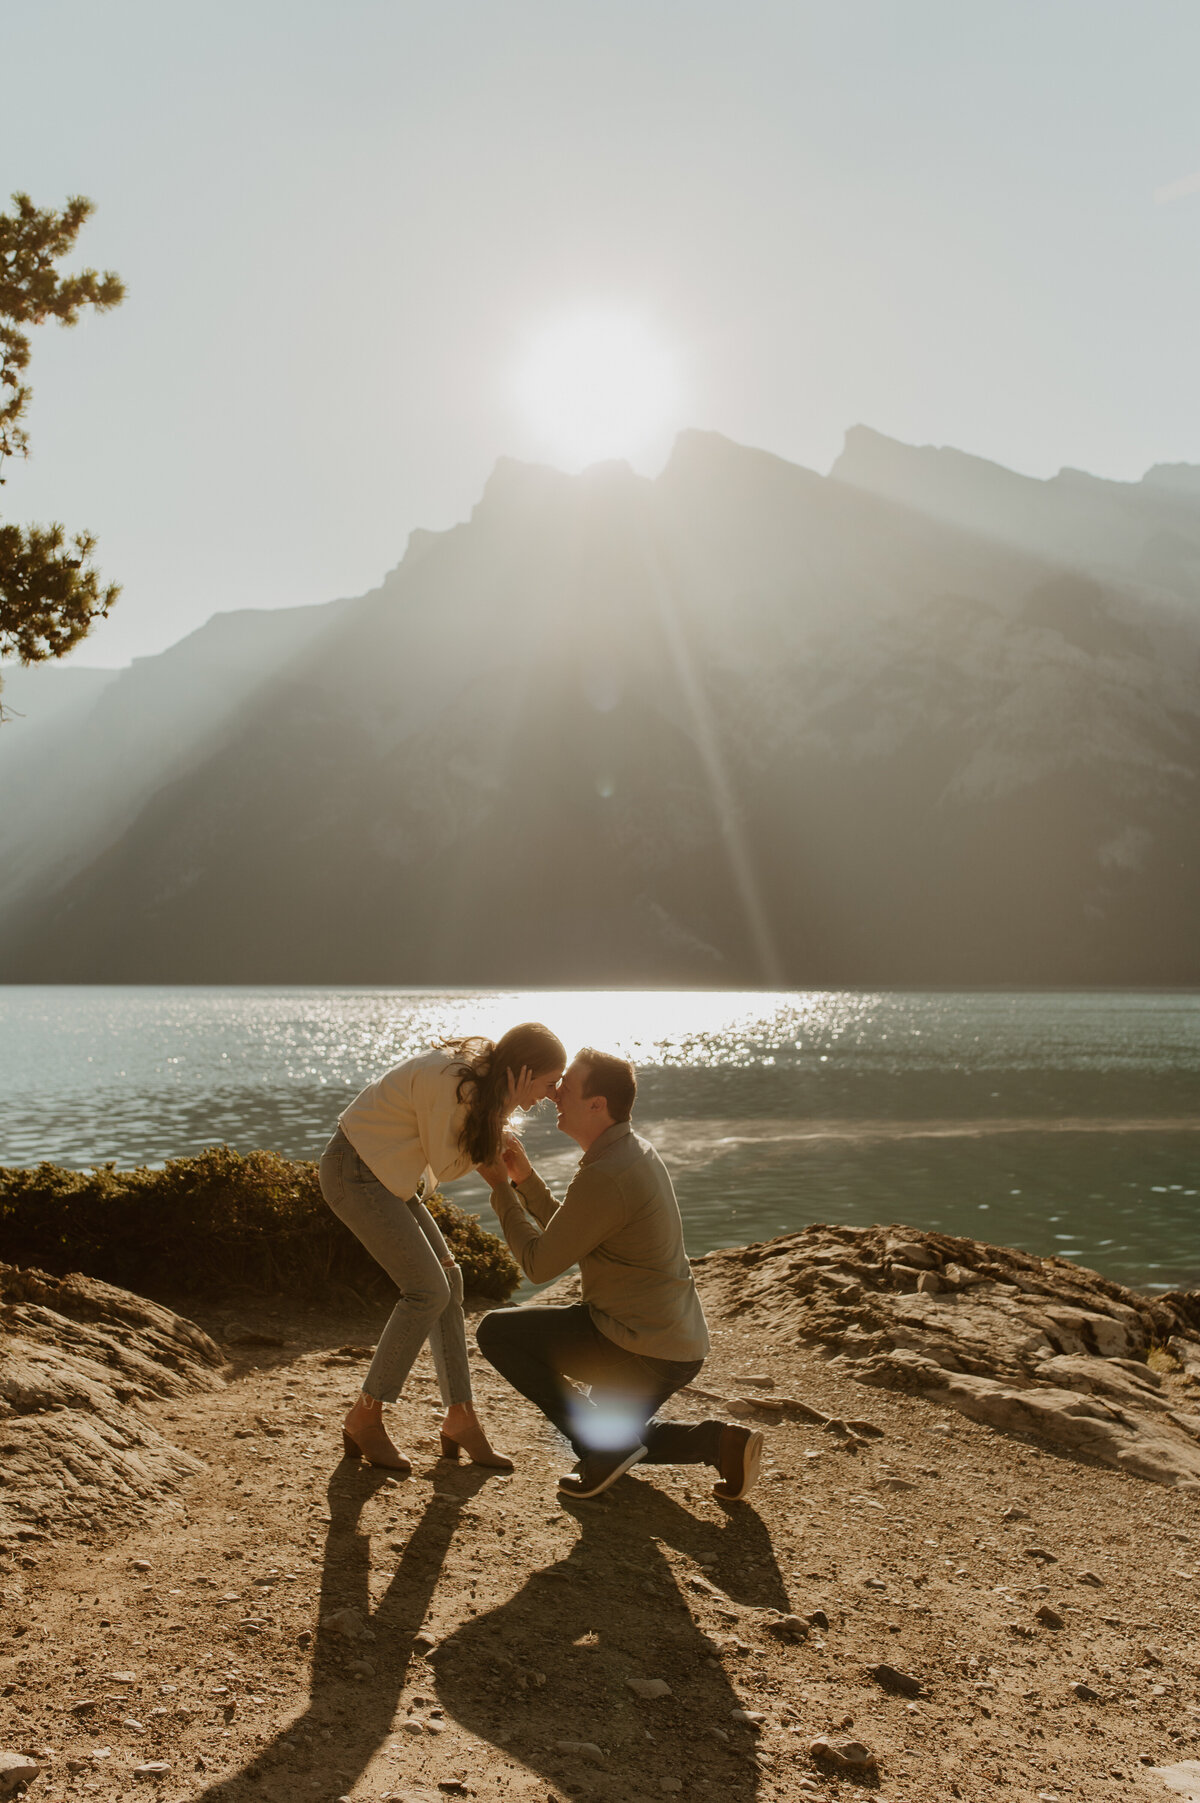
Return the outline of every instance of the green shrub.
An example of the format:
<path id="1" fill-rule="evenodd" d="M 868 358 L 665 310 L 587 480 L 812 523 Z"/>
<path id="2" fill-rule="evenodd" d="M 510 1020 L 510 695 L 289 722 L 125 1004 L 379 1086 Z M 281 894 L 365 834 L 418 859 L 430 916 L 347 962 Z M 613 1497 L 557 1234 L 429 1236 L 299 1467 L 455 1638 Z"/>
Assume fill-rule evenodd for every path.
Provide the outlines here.
<path id="1" fill-rule="evenodd" d="M 213 1146 L 194 1157 L 170 1161 L 161 1169 L 117 1170 L 112 1164 L 84 1173 L 45 1163 L 32 1169 L 0 1168 L 0 1259 L 61 1275 L 76 1270 L 144 1294 L 206 1292 L 239 1288 L 313 1296 L 342 1286 L 377 1296 L 393 1289 L 382 1270 L 322 1200 L 315 1164 L 261 1150 L 243 1155 L 226 1146 Z M 521 1274 L 504 1243 L 463 1210 L 435 1194 L 429 1206 L 462 1269 L 467 1292 L 504 1302 L 518 1286 Z"/>

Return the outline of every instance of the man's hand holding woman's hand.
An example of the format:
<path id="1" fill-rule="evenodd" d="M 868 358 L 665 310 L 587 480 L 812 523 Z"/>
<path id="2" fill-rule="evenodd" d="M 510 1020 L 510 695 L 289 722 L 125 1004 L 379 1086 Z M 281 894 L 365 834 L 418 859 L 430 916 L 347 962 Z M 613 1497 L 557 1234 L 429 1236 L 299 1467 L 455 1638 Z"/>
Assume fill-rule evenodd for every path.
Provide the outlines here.
<path id="1" fill-rule="evenodd" d="M 493 1190 L 502 1190 L 512 1183 L 520 1183 L 532 1173 L 532 1167 L 519 1138 L 514 1133 L 506 1131 L 503 1135 L 500 1155 L 495 1160 L 477 1165 L 476 1169 Z"/>
<path id="2" fill-rule="evenodd" d="M 521 1182 L 531 1175 L 532 1167 L 519 1137 L 511 1131 L 505 1131 L 502 1140 L 502 1160 L 510 1180 L 515 1183 Z"/>

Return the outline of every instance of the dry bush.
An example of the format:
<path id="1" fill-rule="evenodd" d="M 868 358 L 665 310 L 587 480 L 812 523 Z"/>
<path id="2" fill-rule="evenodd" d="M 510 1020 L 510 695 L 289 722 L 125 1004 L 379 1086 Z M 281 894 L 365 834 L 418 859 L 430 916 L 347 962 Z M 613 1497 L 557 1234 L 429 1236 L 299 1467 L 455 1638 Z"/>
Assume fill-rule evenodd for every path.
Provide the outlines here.
<path id="1" fill-rule="evenodd" d="M 392 1290 L 383 1272 L 321 1198 L 316 1165 L 263 1150 L 241 1154 L 222 1144 L 156 1169 L 118 1170 L 111 1164 L 86 1173 L 46 1163 L 31 1169 L 0 1168 L 0 1242 L 5 1260 L 60 1275 L 77 1270 L 143 1294 L 210 1293 L 244 1288 L 311 1296 L 342 1287 L 377 1295 Z M 503 1242 L 464 1211 L 435 1194 L 429 1206 L 462 1269 L 467 1292 L 504 1302 L 518 1286 L 521 1274 Z"/>

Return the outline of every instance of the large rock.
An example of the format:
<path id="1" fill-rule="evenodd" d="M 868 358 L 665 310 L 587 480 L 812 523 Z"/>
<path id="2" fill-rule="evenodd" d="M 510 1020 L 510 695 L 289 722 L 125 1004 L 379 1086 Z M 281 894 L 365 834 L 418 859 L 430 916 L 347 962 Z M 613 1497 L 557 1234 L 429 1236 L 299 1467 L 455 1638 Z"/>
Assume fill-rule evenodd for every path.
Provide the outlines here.
<path id="1" fill-rule="evenodd" d="M 762 1331 L 821 1342 L 863 1383 L 909 1391 L 1004 1431 L 1036 1435 L 1057 1447 L 1167 1485 L 1200 1489 L 1200 1417 L 1191 1404 L 1185 1373 L 1200 1364 L 1200 1292 L 1175 1293 L 1152 1299 L 1069 1262 L 908 1228 L 815 1227 L 761 1245 L 713 1253 L 695 1263 L 707 1305 L 719 1313 L 751 1317 Z M 1165 1377 L 1145 1362 L 1151 1346 L 1168 1344 L 1183 1375 Z"/>
<path id="2" fill-rule="evenodd" d="M 172 1495 L 183 1478 L 203 1469 L 200 1461 L 170 1443 L 151 1425 L 142 1408 L 153 1399 L 178 1397 L 221 1385 L 222 1352 L 198 1327 L 166 1308 L 108 1284 L 78 1275 L 60 1277 L 0 1264 L 0 1539 L 32 1526 L 89 1525 L 147 1511 Z"/>

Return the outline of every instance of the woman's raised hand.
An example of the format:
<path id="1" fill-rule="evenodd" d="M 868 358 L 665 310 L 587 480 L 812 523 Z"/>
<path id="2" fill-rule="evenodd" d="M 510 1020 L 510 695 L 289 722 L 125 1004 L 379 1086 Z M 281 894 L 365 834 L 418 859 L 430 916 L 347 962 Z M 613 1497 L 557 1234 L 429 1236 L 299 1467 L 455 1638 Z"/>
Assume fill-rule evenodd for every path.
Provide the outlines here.
<path id="1" fill-rule="evenodd" d="M 510 1068 L 507 1075 L 507 1113 L 515 1108 L 528 1109 L 539 1099 L 535 1093 L 537 1086 L 534 1076 L 528 1067 L 522 1066 L 519 1075 L 515 1076 Z"/>
<path id="2" fill-rule="evenodd" d="M 505 1162 L 501 1156 L 489 1162 L 477 1164 L 475 1169 L 493 1191 L 504 1191 L 508 1186 L 510 1178 Z"/>
<path id="3" fill-rule="evenodd" d="M 503 1136 L 501 1154 L 504 1166 L 511 1181 L 515 1183 L 521 1182 L 531 1174 L 532 1167 L 521 1141 L 515 1133 L 506 1130 Z"/>

